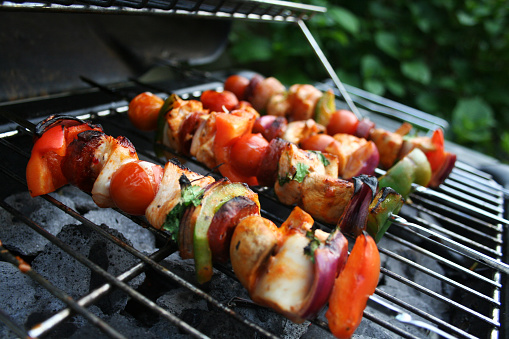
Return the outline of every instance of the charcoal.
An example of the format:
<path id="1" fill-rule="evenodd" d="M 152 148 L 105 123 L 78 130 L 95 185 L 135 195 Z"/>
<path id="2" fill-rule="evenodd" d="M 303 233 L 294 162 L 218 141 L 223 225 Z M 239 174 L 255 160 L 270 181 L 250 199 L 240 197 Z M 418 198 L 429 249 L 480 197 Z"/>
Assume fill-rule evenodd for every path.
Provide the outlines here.
<path id="1" fill-rule="evenodd" d="M 55 235 L 59 233 L 63 226 L 67 224 L 78 223 L 74 218 L 55 207 L 50 203 L 40 197 L 32 198 L 27 191 L 7 197 L 5 202 L 21 212 L 25 216 L 31 219 L 51 234 Z M 0 209 L 0 238 L 6 247 L 10 250 L 26 256 L 32 256 L 42 251 L 49 242 L 48 240 L 33 230 L 19 219 L 15 217 L 4 209 Z M 55 193 L 53 196 L 71 208 L 75 205 L 70 197 L 62 196 Z"/>
<path id="2" fill-rule="evenodd" d="M 53 284 L 77 299 L 106 282 L 99 276 L 67 254 L 55 245 L 51 244 L 39 255 L 32 261 L 32 268 L 45 277 Z M 60 233 L 58 237 L 70 246 L 77 252 L 87 257 L 114 276 L 118 275 L 137 263 L 137 259 L 97 233 L 82 225 L 68 225 Z M 37 302 L 33 304 L 34 314 L 50 314 L 59 310 L 64 307 L 64 303 L 52 296 L 44 287 L 36 286 L 36 293 Z M 106 314 L 112 314 L 123 309 L 127 303 L 128 299 L 127 295 L 117 289 L 95 304 L 100 307 L 102 312 Z M 99 226 L 128 244 L 130 242 L 119 233 L 105 226 Z M 130 281 L 130 285 L 136 288 L 140 285 L 144 278 L 143 274 Z M 35 324 L 30 322 L 29 327 Z M 37 317 L 31 319 L 35 321 Z"/>
<path id="3" fill-rule="evenodd" d="M 142 339 L 162 338 L 153 333 L 148 329 L 140 326 L 140 324 L 132 317 L 116 313 L 110 316 L 105 316 L 101 314 L 98 314 L 107 324 L 124 336 L 131 339 Z M 71 339 L 86 339 L 93 338 L 97 339 L 106 338 L 111 338 L 105 334 L 97 327 L 87 322 L 87 324 L 80 328 L 69 337 Z"/>
<path id="4" fill-rule="evenodd" d="M 151 254 L 156 250 L 155 245 L 155 237 L 153 233 L 147 229 L 141 227 L 128 218 L 111 209 L 100 209 L 91 211 L 85 214 L 84 217 L 97 224 L 103 223 L 123 234 L 132 244 L 134 248 L 146 254 Z"/>
<path id="5" fill-rule="evenodd" d="M 11 317 L 17 324 L 19 326 L 23 326 L 23 320 L 26 319 L 30 311 L 32 305 L 36 302 L 35 287 L 33 280 L 24 274 L 15 266 L 9 263 L 0 261 L 0 309 Z M 2 322 L 0 322 L 0 338 L 14 338 L 14 333 L 10 332 L 7 326 Z"/>
<path id="6" fill-rule="evenodd" d="M 157 303 L 206 335 L 216 338 L 230 338 L 234 337 L 251 338 L 257 337 L 253 330 L 243 325 L 211 304 L 196 296 L 185 287 L 177 287 L 167 292 L 157 299 Z M 247 292 L 239 282 L 216 270 L 215 269 L 212 279 L 205 289 L 214 299 L 225 305 L 229 306 L 242 317 L 257 324 L 270 332 L 279 334 L 284 338 L 298 338 L 309 329 L 309 323 L 295 324 L 284 317 L 267 308 L 256 305 L 250 301 Z M 195 282 L 194 264 L 193 260 L 183 260 L 175 253 L 161 263 L 169 269 L 190 282 Z M 172 324 L 167 324 L 167 328 L 173 328 Z M 158 325 L 163 328 L 162 324 Z"/>

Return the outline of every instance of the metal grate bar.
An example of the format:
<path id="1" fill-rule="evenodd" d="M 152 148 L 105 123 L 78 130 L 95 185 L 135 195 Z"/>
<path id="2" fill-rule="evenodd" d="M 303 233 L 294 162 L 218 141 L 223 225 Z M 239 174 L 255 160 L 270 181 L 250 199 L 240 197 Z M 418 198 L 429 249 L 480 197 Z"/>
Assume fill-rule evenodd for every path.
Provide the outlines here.
<path id="1" fill-rule="evenodd" d="M 93 230 L 135 256 L 165 276 L 171 279 L 209 302 L 244 325 L 270 338 L 276 338 L 273 334 L 242 317 L 231 309 L 225 306 L 204 292 L 149 258 L 132 247 L 102 229 L 97 225 L 82 216 L 77 212 L 48 195 L 40 196 L 50 202 L 63 211 L 72 216 L 83 224 L 93 229 Z M 75 252 L 57 238 L 48 233 L 43 229 L 38 227 L 30 220 L 23 216 L 22 220 L 35 230 L 63 249 L 72 256 L 76 255 L 76 259 L 88 266 L 89 263 L 98 269 L 98 273 L 111 283 L 125 292 L 158 314 L 166 318 L 173 324 L 181 328 L 190 334 L 199 336 L 203 335 L 194 328 L 160 307 L 120 281 L 111 276 L 86 258 Z M 0 169 L 7 175 L 20 182 L 24 183 L 23 179 L 0 165 Z M 0 201 L 0 206 L 7 205 L 2 201 Z M 15 214 L 21 214 L 14 210 Z"/>
<path id="2" fill-rule="evenodd" d="M 404 263 L 410 267 L 417 269 L 426 274 L 439 280 L 447 283 L 450 285 L 463 290 L 473 295 L 498 307 L 501 305 L 499 301 L 478 291 L 445 276 L 423 266 L 403 256 L 380 247 L 379 251 L 384 254 L 392 258 Z"/>
<path id="3" fill-rule="evenodd" d="M 405 284 L 414 288 L 418 291 L 443 302 L 448 305 L 454 307 L 467 313 L 493 326 L 500 327 L 500 323 L 463 305 L 448 298 L 437 292 L 431 290 L 414 282 L 383 267 L 382 267 L 380 272 L 389 277 L 397 280 Z M 428 314 L 421 310 L 421 316 Z"/>
<path id="4" fill-rule="evenodd" d="M 420 212 L 422 212 L 434 217 L 440 221 L 453 225 L 457 231 L 465 231 L 469 234 L 474 235 L 477 239 L 482 238 L 491 242 L 494 244 L 498 245 L 502 244 L 502 240 L 498 237 L 490 235 L 477 228 L 471 227 L 465 224 L 436 212 L 421 205 L 417 204 L 412 204 L 408 206 Z"/>

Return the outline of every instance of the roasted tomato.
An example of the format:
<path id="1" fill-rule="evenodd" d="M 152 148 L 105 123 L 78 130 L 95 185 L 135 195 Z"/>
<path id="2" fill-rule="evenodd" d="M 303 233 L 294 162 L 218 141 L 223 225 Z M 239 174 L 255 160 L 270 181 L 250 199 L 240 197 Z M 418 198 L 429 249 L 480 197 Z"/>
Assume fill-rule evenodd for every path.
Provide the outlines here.
<path id="1" fill-rule="evenodd" d="M 145 214 L 145 210 L 155 197 L 162 177 L 163 171 L 161 166 L 145 161 L 134 161 L 123 165 L 112 175 L 110 186 L 110 195 L 116 206 L 123 211 L 129 214 L 136 215 L 141 215 Z"/>
<path id="2" fill-rule="evenodd" d="M 212 90 L 207 90 L 202 93 L 200 100 L 205 109 L 209 109 L 212 111 L 219 112 L 230 111 L 234 109 L 239 103 L 239 101 L 234 93 L 226 90 L 221 92 L 219 92 Z"/>
<path id="3" fill-rule="evenodd" d="M 359 121 L 353 112 L 346 110 L 338 110 L 333 113 L 327 126 L 327 132 L 330 136 L 338 133 L 355 134 L 359 123 Z"/>
<path id="4" fill-rule="evenodd" d="M 214 142 L 214 155 L 215 153 L 217 163 L 220 164 L 219 169 L 222 175 L 228 178 L 233 182 L 243 182 L 249 185 L 257 185 L 258 182 L 255 176 L 245 176 L 234 168 L 231 161 L 231 152 L 232 148 L 238 139 L 245 134 L 249 134 L 257 117 L 252 111 L 236 110 L 228 114 L 218 114 L 216 117 L 216 132 Z"/>
<path id="5" fill-rule="evenodd" d="M 255 176 L 260 165 L 262 158 L 269 143 L 260 133 L 254 134 L 249 133 L 242 136 L 236 141 L 231 150 L 231 156 L 232 166 L 242 174 L 246 176 Z"/>
<path id="6" fill-rule="evenodd" d="M 154 131 L 157 127 L 157 123 L 159 112 L 164 102 L 163 99 L 149 92 L 145 92 L 138 95 L 130 102 L 128 112 L 128 117 L 132 124 L 137 128 L 144 131 Z"/>
<path id="7" fill-rule="evenodd" d="M 239 101 L 240 101 L 245 99 L 245 95 L 246 89 L 249 84 L 250 80 L 242 76 L 238 75 L 233 75 L 228 77 L 224 83 L 224 90 L 227 91 L 233 92 Z"/>

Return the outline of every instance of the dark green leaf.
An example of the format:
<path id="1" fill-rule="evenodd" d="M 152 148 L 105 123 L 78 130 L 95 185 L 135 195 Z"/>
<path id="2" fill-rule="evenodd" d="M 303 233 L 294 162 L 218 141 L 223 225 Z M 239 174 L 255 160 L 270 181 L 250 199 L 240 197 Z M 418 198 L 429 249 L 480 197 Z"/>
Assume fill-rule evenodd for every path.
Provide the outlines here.
<path id="1" fill-rule="evenodd" d="M 489 140 L 491 135 L 491 128 L 496 124 L 493 116 L 493 112 L 490 106 L 480 97 L 472 98 L 460 99 L 453 111 L 452 125 L 454 133 L 459 140 L 463 142 L 484 142 Z"/>
<path id="2" fill-rule="evenodd" d="M 376 32 L 374 37 L 377 47 L 392 57 L 397 58 L 400 54 L 400 49 L 398 39 L 395 34 L 385 31 L 379 31 L 381 32 Z"/>
<path id="3" fill-rule="evenodd" d="M 427 65 L 421 60 L 413 60 L 415 61 L 403 62 L 401 66 L 401 70 L 404 75 L 410 79 L 418 82 L 424 84 L 428 84 L 431 80 L 431 73 Z"/>

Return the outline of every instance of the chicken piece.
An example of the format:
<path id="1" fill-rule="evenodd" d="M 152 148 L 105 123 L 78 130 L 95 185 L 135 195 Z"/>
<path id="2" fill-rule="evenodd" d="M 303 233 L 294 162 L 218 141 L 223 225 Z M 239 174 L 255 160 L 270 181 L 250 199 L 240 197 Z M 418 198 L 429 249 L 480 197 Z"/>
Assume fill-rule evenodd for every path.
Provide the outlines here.
<path id="1" fill-rule="evenodd" d="M 281 153 L 278 170 L 278 178 L 274 189 L 277 196 L 282 203 L 288 205 L 298 204 L 302 196 L 302 184 L 306 176 L 312 173 L 316 173 L 325 177 L 338 178 L 337 158 L 335 156 L 318 152 L 302 150 L 292 143 L 288 143 Z"/>
<path id="2" fill-rule="evenodd" d="M 331 224 L 337 224 L 344 210 L 354 193 L 354 185 L 352 182 L 332 177 L 317 173 L 310 173 L 304 180 L 301 187 L 302 191 L 299 206 L 310 213 L 314 219 Z"/>
<path id="3" fill-rule="evenodd" d="M 315 134 L 323 133 L 327 130 L 325 127 L 317 123 L 312 119 L 306 119 L 308 120 L 294 121 L 290 122 L 287 126 L 283 135 L 281 138 L 288 141 L 298 145 L 301 141 L 306 139 Z"/>
<path id="4" fill-rule="evenodd" d="M 217 166 L 214 151 L 214 144 L 216 129 L 215 116 L 216 118 L 217 113 L 212 113 L 210 114 L 201 116 L 201 121 L 193 137 L 190 149 L 190 154 L 194 156 L 200 163 L 202 163 L 211 169 Z"/>
<path id="5" fill-rule="evenodd" d="M 359 138 L 353 135 L 343 133 L 339 133 L 332 136 L 339 143 L 331 143 L 325 150 L 325 152 L 331 153 L 337 156 L 338 158 L 339 173 L 342 175 L 348 162 L 350 157 L 362 146 L 368 143 L 367 139 Z"/>
<path id="6" fill-rule="evenodd" d="M 280 93 L 272 96 L 269 100 L 266 111 L 267 115 L 275 116 L 286 117 L 290 111 L 291 107 L 287 97 L 287 92 L 283 93 Z"/>
<path id="7" fill-rule="evenodd" d="M 97 178 L 94 184 L 91 192 L 92 194 L 92 198 L 97 205 L 103 208 L 116 206 L 110 196 L 110 187 L 111 179 L 116 170 L 126 163 L 139 160 L 134 145 L 125 137 L 121 136 L 113 140 L 110 150 L 103 153 L 103 156 L 108 158 Z"/>
<path id="8" fill-rule="evenodd" d="M 394 164 L 397 159 L 403 144 L 403 136 L 400 134 L 388 131 L 384 129 L 375 129 L 370 133 L 370 138 L 375 144 L 379 152 L 380 160 L 380 167 L 383 169 L 388 169 Z"/>
<path id="9" fill-rule="evenodd" d="M 421 149 L 425 153 L 430 152 L 435 150 L 435 146 L 432 141 L 430 137 L 424 136 L 417 137 L 405 139 L 404 140 L 398 156 L 398 159 L 402 159 L 414 149 L 417 148 Z"/>
<path id="10" fill-rule="evenodd" d="M 182 175 L 186 176 L 193 185 L 204 187 L 215 181 L 212 177 L 207 176 L 203 176 L 191 171 L 183 166 L 170 161 L 165 164 L 163 176 L 157 193 L 153 201 L 146 209 L 145 215 L 150 224 L 157 229 L 159 229 L 163 226 L 169 212 L 179 203 L 181 196 L 181 190 L 180 179 Z"/>
<path id="11" fill-rule="evenodd" d="M 307 84 L 295 84 L 290 87 L 288 93 L 288 101 L 290 106 L 289 119 L 291 121 L 297 121 L 311 119 L 314 117 L 315 109 L 318 100 L 322 97 L 323 93 L 315 87 L 311 85 Z"/>
<path id="12" fill-rule="evenodd" d="M 183 145 L 181 143 L 181 138 L 179 137 L 179 133 L 182 125 L 188 116 L 196 112 L 203 112 L 204 110 L 201 102 L 196 100 L 179 100 L 174 101 L 173 107 L 166 115 L 165 135 L 165 139 L 163 142 L 165 145 L 178 152 L 182 152 Z"/>

